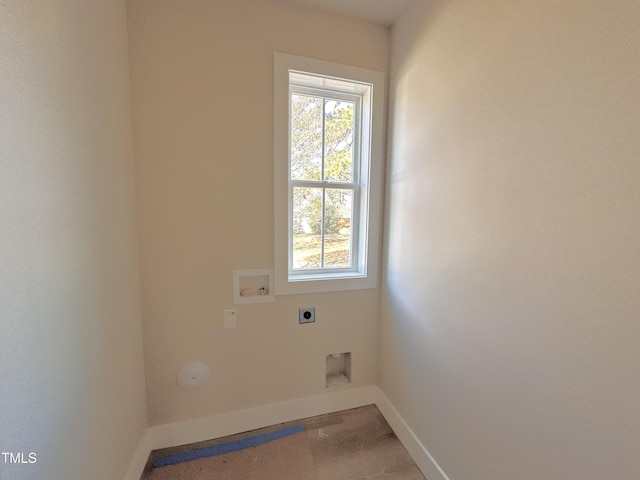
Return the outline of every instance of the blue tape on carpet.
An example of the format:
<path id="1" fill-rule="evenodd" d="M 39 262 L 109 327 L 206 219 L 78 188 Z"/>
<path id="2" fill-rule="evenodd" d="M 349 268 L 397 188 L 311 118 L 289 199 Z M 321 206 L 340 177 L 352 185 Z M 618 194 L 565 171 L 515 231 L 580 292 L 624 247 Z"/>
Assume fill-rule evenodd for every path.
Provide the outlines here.
<path id="1" fill-rule="evenodd" d="M 178 453 L 158 458 L 151 464 L 154 468 L 166 466 L 202 458 L 220 455 L 237 451 L 253 447 L 306 430 L 303 425 L 299 425 L 272 432 L 225 443 Z"/>

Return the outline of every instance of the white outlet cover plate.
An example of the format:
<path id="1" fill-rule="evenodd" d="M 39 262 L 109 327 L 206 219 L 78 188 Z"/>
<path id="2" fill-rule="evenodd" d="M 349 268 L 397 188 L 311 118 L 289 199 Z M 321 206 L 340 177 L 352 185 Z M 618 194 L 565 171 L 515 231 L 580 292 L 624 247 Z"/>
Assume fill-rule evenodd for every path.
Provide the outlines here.
<path id="1" fill-rule="evenodd" d="M 226 328 L 236 328 L 237 324 L 237 313 L 235 309 L 229 309 L 223 311 L 223 327 Z"/>

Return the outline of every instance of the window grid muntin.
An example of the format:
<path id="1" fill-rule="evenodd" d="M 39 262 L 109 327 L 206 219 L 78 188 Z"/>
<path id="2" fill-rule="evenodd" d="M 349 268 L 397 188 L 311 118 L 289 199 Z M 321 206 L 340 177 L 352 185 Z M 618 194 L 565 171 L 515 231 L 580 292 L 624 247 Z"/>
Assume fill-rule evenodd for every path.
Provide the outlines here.
<path id="1" fill-rule="evenodd" d="M 306 275 L 354 272 L 358 272 L 360 267 L 359 262 L 360 254 L 358 250 L 360 229 L 360 185 L 362 126 L 362 112 L 363 94 L 354 94 L 331 90 L 330 88 L 319 88 L 295 84 L 290 81 L 289 87 L 288 168 L 288 223 L 289 227 L 288 244 L 288 271 L 290 276 L 300 274 Z M 293 94 L 307 96 L 322 99 L 322 140 L 321 181 L 291 179 L 291 129 L 292 118 L 291 106 Z M 303 186 L 322 189 L 321 265 L 319 269 L 293 268 L 294 237 L 293 224 L 293 194 L 294 188 Z M 352 160 L 352 172 L 353 182 L 331 182 L 324 180 L 325 148 L 325 116 L 326 100 L 350 102 L 354 104 L 354 134 Z M 350 225 L 350 267 L 324 268 L 325 233 L 324 229 L 325 213 L 325 193 L 327 188 L 344 188 L 352 191 L 352 201 Z"/>
<path id="2" fill-rule="evenodd" d="M 349 102 L 354 104 L 354 117 L 353 166 L 353 183 L 360 183 L 361 144 L 362 138 L 362 111 L 363 95 L 358 95 L 305 86 L 290 84 L 289 93 L 289 122 L 288 145 L 289 156 L 288 161 L 289 170 L 288 177 L 291 181 L 291 99 L 292 95 L 307 96 L 323 100 L 322 116 L 323 120 L 321 180 L 324 180 L 325 126 L 325 104 L 326 100 L 335 100 L 345 102 Z"/>
<path id="3" fill-rule="evenodd" d="M 293 268 L 293 244 L 294 240 L 293 217 L 293 203 L 291 200 L 289 207 L 290 212 L 289 217 L 289 241 L 290 245 L 289 252 L 289 272 L 293 274 L 300 273 L 321 273 L 358 271 L 358 251 L 357 247 L 359 240 L 359 229 L 353 227 L 359 224 L 360 218 L 359 206 L 360 186 L 355 184 L 351 184 L 327 182 L 291 180 L 289 190 L 289 197 L 293 199 L 293 193 L 295 188 L 312 188 L 321 189 L 323 198 L 322 202 L 321 253 L 321 268 Z M 350 226 L 350 266 L 346 267 L 338 267 L 324 268 L 324 226 L 325 216 L 324 212 L 325 194 L 327 189 L 342 189 L 351 191 L 352 200 Z"/>

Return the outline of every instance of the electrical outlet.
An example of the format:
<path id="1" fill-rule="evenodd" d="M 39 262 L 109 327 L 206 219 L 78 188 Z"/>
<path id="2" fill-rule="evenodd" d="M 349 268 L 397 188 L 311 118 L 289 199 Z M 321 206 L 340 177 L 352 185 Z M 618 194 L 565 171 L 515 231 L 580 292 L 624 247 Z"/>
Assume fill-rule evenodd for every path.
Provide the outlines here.
<path id="1" fill-rule="evenodd" d="M 307 307 L 305 308 L 300 308 L 299 311 L 299 324 L 314 323 L 315 321 L 315 308 L 313 307 Z"/>
<path id="2" fill-rule="evenodd" d="M 223 328 L 236 328 L 237 324 L 237 314 L 235 309 L 229 309 L 227 310 L 223 310 Z"/>

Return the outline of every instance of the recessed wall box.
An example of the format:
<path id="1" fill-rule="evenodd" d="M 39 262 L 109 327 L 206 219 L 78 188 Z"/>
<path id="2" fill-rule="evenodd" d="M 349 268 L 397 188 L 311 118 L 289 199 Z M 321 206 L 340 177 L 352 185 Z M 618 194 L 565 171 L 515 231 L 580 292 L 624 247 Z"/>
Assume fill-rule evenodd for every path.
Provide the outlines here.
<path id="1" fill-rule="evenodd" d="M 351 382 L 351 352 L 340 353 L 330 354 L 326 356 L 326 387 L 338 386 L 347 384 Z"/>
<path id="2" fill-rule="evenodd" d="M 268 302 L 274 302 L 273 287 L 273 270 L 269 269 L 259 269 L 257 270 L 238 270 L 234 271 L 234 303 L 239 304 Z"/>

